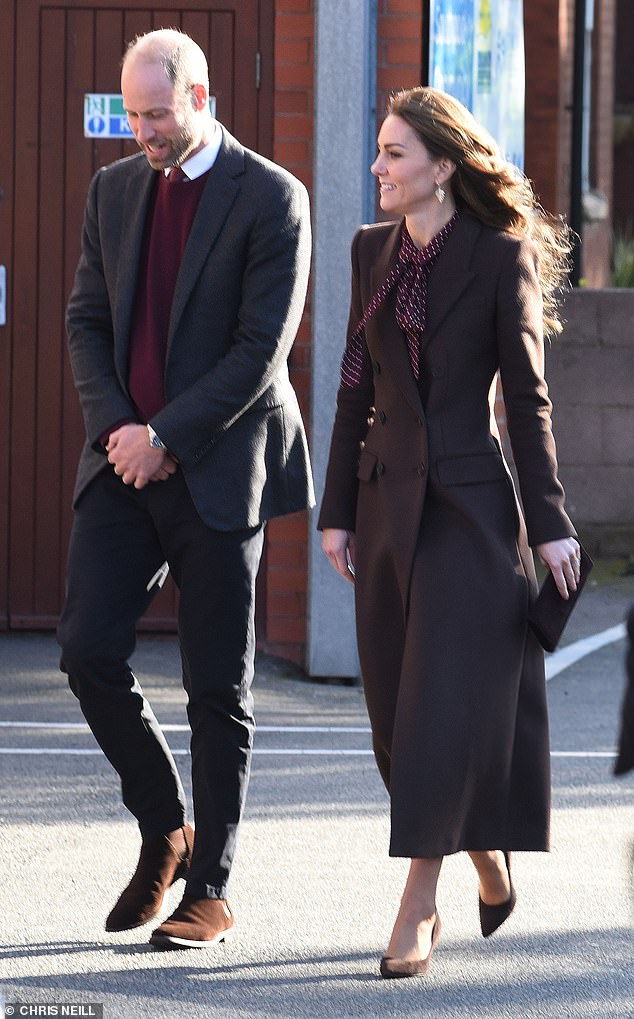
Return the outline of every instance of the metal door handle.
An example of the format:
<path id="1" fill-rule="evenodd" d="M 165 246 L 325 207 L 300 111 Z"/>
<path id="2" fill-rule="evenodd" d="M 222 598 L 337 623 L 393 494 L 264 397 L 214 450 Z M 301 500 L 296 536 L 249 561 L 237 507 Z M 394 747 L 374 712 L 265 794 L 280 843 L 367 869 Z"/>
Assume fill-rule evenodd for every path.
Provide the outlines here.
<path id="1" fill-rule="evenodd" d="M 6 268 L 4 265 L 0 265 L 0 326 L 6 325 Z"/>

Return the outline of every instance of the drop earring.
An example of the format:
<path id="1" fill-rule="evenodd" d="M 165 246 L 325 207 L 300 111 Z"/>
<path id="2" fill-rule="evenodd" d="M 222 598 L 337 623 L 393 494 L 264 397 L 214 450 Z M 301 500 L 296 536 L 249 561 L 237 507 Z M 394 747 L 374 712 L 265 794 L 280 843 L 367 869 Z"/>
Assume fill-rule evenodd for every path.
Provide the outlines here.
<path id="1" fill-rule="evenodd" d="M 446 193 L 439 183 L 436 183 L 436 187 L 434 193 L 440 205 L 443 203 L 445 199 Z"/>

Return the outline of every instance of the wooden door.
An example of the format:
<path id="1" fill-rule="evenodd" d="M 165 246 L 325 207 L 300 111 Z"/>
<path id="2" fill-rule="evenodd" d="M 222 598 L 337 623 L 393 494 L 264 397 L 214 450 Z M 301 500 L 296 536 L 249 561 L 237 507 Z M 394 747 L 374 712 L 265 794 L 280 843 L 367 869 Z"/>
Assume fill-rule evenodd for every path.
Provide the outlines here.
<path id="1" fill-rule="evenodd" d="M 14 177 L 11 140 L 14 133 L 14 10 L 12 4 L 0 5 L 0 137 L 3 141 L 5 150 L 4 157 L 0 162 L 0 263 L 6 275 L 0 300 L 7 319 L 5 324 L 0 318 L 0 628 L 6 628 L 8 619 L 9 589 L 8 573 L 9 553 L 9 486 L 10 476 L 9 463 L 11 404 L 11 388 L 10 384 L 12 353 L 9 324 L 12 309 L 7 290 L 11 279 L 13 240 L 13 213 L 12 202 Z"/>
<path id="2" fill-rule="evenodd" d="M 217 100 L 217 117 L 246 145 L 270 155 L 272 139 L 273 0 L 223 0 L 182 3 L 134 0 L 129 8 L 117 0 L 4 0 L 0 17 L 0 125 L 3 139 L 13 138 L 14 158 L 0 163 L 0 264 L 6 264 L 9 284 L 8 320 L 0 335 L 0 626 L 15 628 L 47 628 L 55 625 L 61 607 L 74 475 L 84 430 L 66 353 L 64 309 L 77 261 L 85 197 L 91 176 L 97 168 L 137 149 L 134 142 L 109 139 L 89 140 L 83 136 L 83 99 L 86 92 L 119 92 L 120 56 L 134 35 L 159 27 L 178 27 L 192 35 L 209 56 L 211 90 Z M 168 585 L 155 602 L 145 624 L 158 628 L 174 624 L 175 595 Z"/>

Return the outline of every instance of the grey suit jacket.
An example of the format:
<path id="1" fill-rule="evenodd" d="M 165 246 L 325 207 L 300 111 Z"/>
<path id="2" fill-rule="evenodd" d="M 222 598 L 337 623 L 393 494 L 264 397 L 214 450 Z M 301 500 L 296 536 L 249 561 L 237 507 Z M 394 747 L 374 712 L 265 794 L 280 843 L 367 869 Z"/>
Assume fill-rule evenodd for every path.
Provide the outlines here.
<path id="1" fill-rule="evenodd" d="M 149 422 L 180 463 L 197 510 L 208 525 L 224 531 L 257 525 L 261 521 L 313 505 L 314 499 L 306 440 L 296 396 L 289 380 L 287 361 L 303 311 L 310 263 L 310 228 L 308 196 L 302 184 L 286 171 L 245 148 L 223 128 L 223 145 L 205 185 L 177 278 L 169 326 L 165 374 L 166 405 Z M 129 337 L 146 214 L 155 174 L 141 153 L 99 169 L 90 184 L 82 237 L 82 251 L 67 309 L 70 358 L 88 435 L 80 459 L 75 490 L 75 504 L 91 480 L 107 465 L 99 438 L 118 421 L 137 416 L 128 389 Z"/>

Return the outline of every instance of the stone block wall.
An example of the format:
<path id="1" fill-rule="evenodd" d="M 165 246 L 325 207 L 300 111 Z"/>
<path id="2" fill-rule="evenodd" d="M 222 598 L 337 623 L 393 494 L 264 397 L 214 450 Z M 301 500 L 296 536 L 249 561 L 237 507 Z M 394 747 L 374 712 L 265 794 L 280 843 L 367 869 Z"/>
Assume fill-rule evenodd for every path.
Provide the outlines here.
<path id="1" fill-rule="evenodd" d="M 569 512 L 591 554 L 614 555 L 634 555 L 634 290 L 587 290 L 582 288 L 572 291 L 567 297 L 564 312 L 566 323 L 563 334 L 552 342 L 546 352 L 546 373 L 553 405 L 553 419 L 562 482 L 566 491 Z"/>

